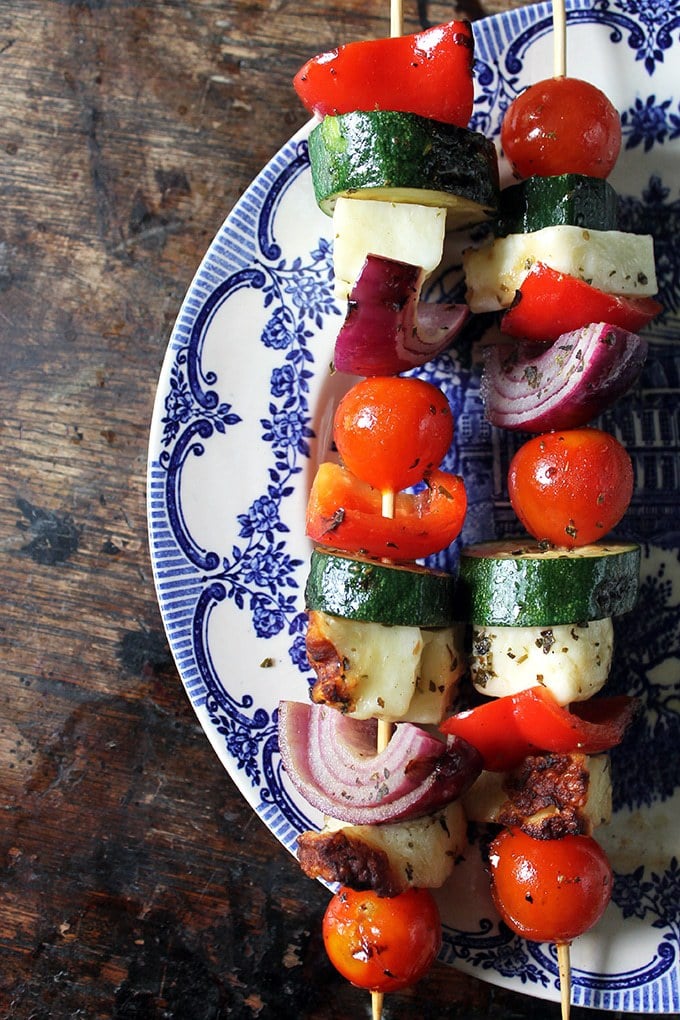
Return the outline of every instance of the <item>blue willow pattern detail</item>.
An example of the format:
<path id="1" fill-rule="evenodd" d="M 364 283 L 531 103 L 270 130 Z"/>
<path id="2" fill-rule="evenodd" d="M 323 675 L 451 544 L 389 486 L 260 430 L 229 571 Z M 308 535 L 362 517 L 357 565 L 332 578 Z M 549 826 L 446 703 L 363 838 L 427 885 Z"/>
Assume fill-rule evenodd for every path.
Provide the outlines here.
<path id="1" fill-rule="evenodd" d="M 221 581 L 226 595 L 240 609 L 249 609 L 257 637 L 271 637 L 286 628 L 293 639 L 290 657 L 301 670 L 306 669 L 302 614 L 296 611 L 297 571 L 302 562 L 286 554 L 285 534 L 289 531 L 281 516 L 282 502 L 294 492 L 293 478 L 302 470 L 299 461 L 309 456 L 310 420 L 308 396 L 313 360 L 308 343 L 327 315 L 336 310 L 331 291 L 332 265 L 330 244 L 321 238 L 307 265 L 298 256 L 288 264 L 271 238 L 270 216 L 274 213 L 284 187 L 309 164 L 305 143 L 271 188 L 260 217 L 258 236 L 262 250 L 279 259 L 273 266 L 261 261 L 231 275 L 212 292 L 197 315 L 188 344 L 178 352 L 171 372 L 170 389 L 165 402 L 163 445 L 172 449 L 161 456 L 167 472 L 167 501 L 175 535 L 188 560 L 211 574 L 212 581 Z M 203 374 L 201 357 L 206 334 L 217 312 L 242 286 L 261 292 L 264 308 L 272 310 L 261 334 L 262 345 L 281 354 L 281 362 L 270 372 L 268 417 L 260 419 L 261 438 L 271 451 L 268 486 L 238 518 L 240 543 L 233 545 L 229 556 L 198 548 L 183 518 L 179 493 L 182 469 L 189 453 L 199 456 L 204 452 L 204 443 L 216 431 L 222 433 L 242 420 L 229 403 L 220 403 L 214 373 Z"/>
<path id="2" fill-rule="evenodd" d="M 638 97 L 633 106 L 621 113 L 622 135 L 625 149 L 629 150 L 642 145 L 645 152 L 649 152 L 655 144 L 661 145 L 680 137 L 680 103 L 678 103 L 678 113 L 672 112 L 672 99 L 657 100 L 656 94 L 651 94 L 644 100 Z"/>
<path id="3" fill-rule="evenodd" d="M 668 949 L 674 949 L 680 942 L 680 868 L 677 857 L 673 857 L 667 869 L 659 874 L 653 872 L 646 878 L 646 869 L 642 865 L 627 875 L 616 874 L 612 897 L 625 918 L 635 917 L 643 920 L 648 915 L 653 916 L 652 927 L 664 931 L 664 940 L 671 944 L 662 955 L 668 956 Z"/>
<path id="4" fill-rule="evenodd" d="M 298 256 L 289 263 L 273 239 L 272 219 L 287 185 L 308 165 L 306 142 L 299 144 L 296 154 L 272 183 L 259 216 L 258 239 L 262 254 L 278 260 L 272 265 L 261 259 L 231 274 L 213 289 L 197 313 L 187 342 L 178 349 L 171 369 L 163 413 L 160 462 L 165 471 L 166 507 L 173 535 L 187 560 L 205 573 L 205 586 L 194 609 L 192 633 L 197 663 L 205 691 L 205 705 L 212 725 L 223 738 L 230 755 L 256 788 L 261 784 L 276 743 L 276 724 L 262 708 L 250 713 L 255 699 L 247 694 L 238 702 L 224 685 L 211 658 L 208 628 L 213 610 L 226 599 L 250 614 L 257 637 L 268 638 L 286 629 L 292 640 L 288 655 L 300 671 L 308 669 L 304 645 L 304 615 L 297 610 L 297 571 L 303 563 L 286 552 L 287 527 L 281 516 L 282 502 L 294 493 L 294 477 L 301 472 L 300 459 L 308 457 L 311 431 L 308 394 L 313 360 L 308 344 L 326 315 L 336 311 L 331 293 L 332 265 L 330 245 L 322 238 L 306 263 Z M 261 343 L 281 359 L 270 374 L 268 416 L 260 420 L 261 439 L 270 451 L 267 487 L 238 518 L 238 539 L 227 556 L 202 548 L 192 535 L 182 509 L 181 489 L 182 471 L 189 456 L 203 456 L 206 442 L 216 433 L 223 435 L 244 420 L 230 403 L 220 401 L 217 374 L 203 371 L 203 352 L 208 332 L 218 312 L 242 287 L 261 293 L 264 310 L 271 310 L 261 335 Z"/>
<path id="5" fill-rule="evenodd" d="M 532 961 L 529 951 L 529 943 L 512 933 L 508 927 L 501 921 L 497 928 L 489 918 L 482 918 L 479 923 L 479 930 L 475 932 L 465 932 L 445 930 L 443 952 L 441 957 L 444 962 L 451 964 L 457 960 L 483 970 L 493 970 L 505 978 L 516 979 L 523 984 L 532 984 L 547 987 L 549 979 L 545 972 Z"/>
<path id="6" fill-rule="evenodd" d="M 653 233 L 659 291 L 658 297 L 664 309 L 659 321 L 664 322 L 671 316 L 680 312 L 680 265 L 676 256 L 678 234 L 680 230 L 680 198 L 671 199 L 671 192 L 658 175 L 652 175 L 642 194 L 642 201 L 631 196 L 619 196 L 618 215 L 621 229 L 636 233 Z"/>

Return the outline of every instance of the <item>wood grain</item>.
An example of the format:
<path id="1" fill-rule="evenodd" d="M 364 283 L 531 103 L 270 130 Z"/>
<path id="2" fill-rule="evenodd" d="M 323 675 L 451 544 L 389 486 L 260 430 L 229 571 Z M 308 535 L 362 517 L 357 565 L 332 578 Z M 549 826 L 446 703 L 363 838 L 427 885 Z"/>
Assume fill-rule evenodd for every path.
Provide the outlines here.
<path id="1" fill-rule="evenodd" d="M 306 879 L 238 794 L 200 730 L 173 666 L 157 609 L 146 542 L 145 473 L 147 439 L 155 387 L 171 326 L 191 277 L 221 221 L 261 167 L 305 119 L 289 81 L 302 61 L 324 46 L 385 33 L 388 13 L 351 0 L 295 5 L 283 0 L 6 0 L 0 9 L 0 432 L 3 472 L 0 494 L 1 589 L 0 830 L 0 1015 L 17 1020 L 51 1018 L 201 1020 L 212 1018 L 342 1018 L 369 1015 L 369 999 L 335 975 L 325 957 L 318 930 L 327 892 Z M 557 1009 L 437 966 L 418 989 L 386 999 L 385 1018 L 557 1017 Z M 433 4 L 406 11 L 406 28 L 465 14 L 474 18 L 507 6 L 498 0 L 471 0 L 469 6 Z"/>

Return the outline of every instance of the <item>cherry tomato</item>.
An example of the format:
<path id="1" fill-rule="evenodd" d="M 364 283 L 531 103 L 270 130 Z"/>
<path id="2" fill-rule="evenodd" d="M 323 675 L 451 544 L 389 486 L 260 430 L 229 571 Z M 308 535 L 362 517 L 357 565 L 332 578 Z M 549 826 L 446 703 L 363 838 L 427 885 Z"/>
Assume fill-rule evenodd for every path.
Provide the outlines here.
<path id="1" fill-rule="evenodd" d="M 381 491 L 361 481 L 340 465 L 327 462 L 320 465 L 314 480 L 308 502 L 306 520 L 306 534 L 315 542 L 335 549 L 399 561 L 411 561 L 426 557 L 449 546 L 462 530 L 467 505 L 466 492 L 462 478 L 437 470 L 428 477 L 427 488 L 416 494 L 399 492 L 394 500 L 394 517 L 382 517 Z"/>
<path id="2" fill-rule="evenodd" d="M 614 167 L 621 147 L 621 127 L 618 112 L 607 97 L 597 87 L 583 80 L 567 77 L 554 77 L 532 84 L 510 104 L 503 120 L 501 132 L 502 147 L 517 174 L 522 177 L 558 175 L 564 173 L 577 173 L 605 179 Z"/>
<path id="3" fill-rule="evenodd" d="M 411 888 L 395 897 L 380 897 L 373 891 L 359 892 L 343 887 L 330 901 L 323 920 L 323 935 L 325 947 L 331 962 L 341 974 L 356 986 L 378 992 L 391 992 L 416 983 L 427 971 L 434 961 L 441 945 L 441 921 L 436 903 L 428 890 Z"/>
<path id="4" fill-rule="evenodd" d="M 517 338 L 538 343 L 555 341 L 563 334 L 593 323 L 603 322 L 635 333 L 662 311 L 662 305 L 651 297 L 633 298 L 608 294 L 577 278 L 560 272 L 541 263 L 536 263 L 523 281 L 512 306 L 502 317 L 500 327 L 502 332 Z"/>
<path id="5" fill-rule="evenodd" d="M 513 931 L 528 939 L 565 944 L 587 931 L 600 919 L 610 899 L 613 879 L 611 867 L 605 853 L 597 842 L 590 836 L 571 835 L 555 840 L 537 840 L 514 828 L 503 831 L 490 845 L 490 860 L 492 879 L 492 896 L 499 914 Z"/>
<path id="6" fill-rule="evenodd" d="M 604 537 L 622 518 L 631 500 L 633 489 L 633 471 L 630 458 L 623 446 L 612 436 L 596 428 L 581 428 L 537 435 L 521 447 L 511 461 L 508 477 L 508 492 L 513 509 L 526 530 L 539 541 L 546 541 L 556 546 L 572 548 L 586 545 Z"/>
<path id="7" fill-rule="evenodd" d="M 386 109 L 412 113 L 465 128 L 471 118 L 474 97 L 473 74 L 473 42 L 470 24 L 461 20 L 435 26 L 415 34 L 347 43 L 334 50 L 314 56 L 296 74 L 293 84 L 300 99 L 307 109 L 322 117 L 360 110 Z"/>
<path id="8" fill-rule="evenodd" d="M 602 698 L 572 705 L 569 709 L 561 707 L 548 689 L 536 686 L 515 694 L 495 699 L 473 709 L 461 712 L 446 719 L 441 725 L 442 732 L 459 736 L 476 748 L 482 755 L 485 769 L 492 771 L 505 771 L 515 767 L 528 755 L 541 750 L 563 754 L 577 751 L 587 754 L 595 754 L 609 749 L 621 742 L 624 734 L 636 711 L 635 699 L 625 696 Z"/>
<path id="9" fill-rule="evenodd" d="M 453 440 L 453 420 L 448 402 L 441 390 L 431 384 L 415 378 L 389 377 L 372 377 L 355 384 L 340 401 L 334 419 L 334 438 L 339 454 L 347 468 L 360 479 L 381 490 L 398 491 L 419 483 L 426 474 L 439 466 Z"/>

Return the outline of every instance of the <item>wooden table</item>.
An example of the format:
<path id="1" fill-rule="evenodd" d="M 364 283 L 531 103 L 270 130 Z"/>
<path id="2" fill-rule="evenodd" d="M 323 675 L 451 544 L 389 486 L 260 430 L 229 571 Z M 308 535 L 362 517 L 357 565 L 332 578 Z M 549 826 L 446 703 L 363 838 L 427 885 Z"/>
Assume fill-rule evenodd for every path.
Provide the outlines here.
<path id="1" fill-rule="evenodd" d="M 265 162 L 307 118 L 290 87 L 293 74 L 307 56 L 341 41 L 386 33 L 386 11 L 367 14 L 359 0 L 294 4 L 261 0 L 5 0 L 0 10 L 0 306 L 2 487 L 0 772 L 2 819 L 0 834 L 0 1015 L 17 1020 L 49 1018 L 204 1020 L 211 1018 L 342 1018 L 368 1015 L 368 998 L 338 977 L 325 958 L 319 927 L 327 891 L 308 880 L 240 797 L 196 722 L 168 650 L 156 602 L 146 541 L 145 458 L 154 390 L 171 326 L 192 275 L 222 219 Z M 387 998 L 384 1018 L 557 1018 L 558 1007 L 502 990 L 437 965 L 417 989 Z M 472 0 L 457 7 L 427 6 L 432 22 L 456 15 L 477 18 L 507 5 L 499 0 Z M 407 9 L 406 28 L 418 28 L 416 13 Z M 574 1018 L 598 1015 L 575 1008 Z"/>

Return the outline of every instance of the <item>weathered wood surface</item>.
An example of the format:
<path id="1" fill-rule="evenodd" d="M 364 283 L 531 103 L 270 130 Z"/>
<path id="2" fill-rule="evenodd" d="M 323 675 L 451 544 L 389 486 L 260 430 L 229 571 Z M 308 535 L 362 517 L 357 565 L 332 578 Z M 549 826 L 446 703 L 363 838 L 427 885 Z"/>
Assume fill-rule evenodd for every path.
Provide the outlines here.
<path id="1" fill-rule="evenodd" d="M 0 7 L 0 360 L 2 466 L 0 560 L 2 677 L 0 723 L 0 1016 L 20 1020 L 49 1018 L 203 1020 L 211 1018 L 339 1018 L 369 1016 L 368 998 L 335 975 L 326 960 L 318 930 L 327 892 L 305 878 L 239 796 L 198 726 L 170 658 L 155 600 L 146 540 L 145 471 L 147 436 L 157 377 L 172 322 L 195 269 L 226 213 L 266 161 L 306 118 L 289 85 L 295 69 L 312 53 L 346 39 L 377 36 L 387 30 L 386 13 L 353 0 L 293 4 L 280 0 L 5 0 Z M 387 998 L 384 1018 L 557 1017 L 559 1009 L 437 966 L 417 990 Z M 462 13 L 475 18 L 506 5 L 500 0 L 470 0 L 469 7 L 430 6 L 432 22 Z M 406 9 L 406 28 L 417 28 L 417 13 Z"/>

